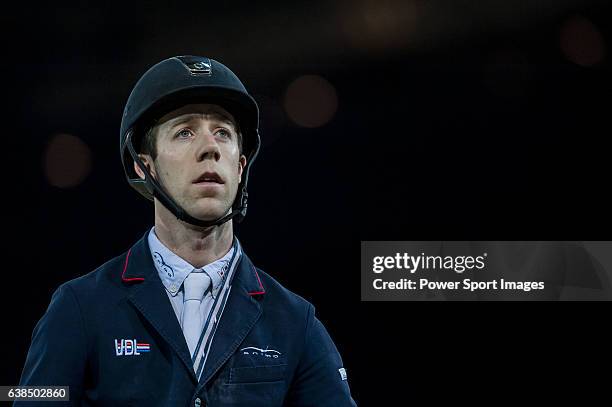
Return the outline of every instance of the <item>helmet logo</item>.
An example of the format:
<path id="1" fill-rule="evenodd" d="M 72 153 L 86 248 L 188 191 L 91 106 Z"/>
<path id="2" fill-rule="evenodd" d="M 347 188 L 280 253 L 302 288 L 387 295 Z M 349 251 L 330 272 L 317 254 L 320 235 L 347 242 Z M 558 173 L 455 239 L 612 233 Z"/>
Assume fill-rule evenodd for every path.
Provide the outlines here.
<path id="1" fill-rule="evenodd" d="M 211 62 L 209 58 L 198 57 L 194 56 L 180 56 L 176 58 L 178 58 L 189 71 L 193 75 L 205 75 L 212 76 L 212 66 Z"/>

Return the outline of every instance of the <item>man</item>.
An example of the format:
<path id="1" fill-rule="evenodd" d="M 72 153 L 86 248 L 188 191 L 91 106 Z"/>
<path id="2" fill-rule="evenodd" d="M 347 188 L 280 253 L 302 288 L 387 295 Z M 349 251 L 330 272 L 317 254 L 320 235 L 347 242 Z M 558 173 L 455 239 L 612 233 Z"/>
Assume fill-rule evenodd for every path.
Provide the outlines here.
<path id="1" fill-rule="evenodd" d="M 314 315 L 313 306 L 252 265 L 232 231 L 233 219 L 240 220 L 246 215 L 248 173 L 260 147 L 257 104 L 234 74 L 221 63 L 204 57 L 180 56 L 161 61 L 146 72 L 130 94 L 122 119 L 120 144 L 123 164 L 129 183 L 144 196 L 154 201 L 155 225 L 133 247 L 91 273 L 61 285 L 54 294 L 47 311 L 35 328 L 20 385 L 69 385 L 71 403 L 82 405 L 239 406 L 354 406 L 341 357 L 321 322 Z"/>

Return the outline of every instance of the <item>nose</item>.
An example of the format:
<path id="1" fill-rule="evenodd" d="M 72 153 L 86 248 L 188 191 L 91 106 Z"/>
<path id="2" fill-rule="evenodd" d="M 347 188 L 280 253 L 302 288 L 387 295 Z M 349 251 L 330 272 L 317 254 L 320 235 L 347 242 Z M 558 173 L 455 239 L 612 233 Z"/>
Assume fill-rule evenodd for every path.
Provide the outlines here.
<path id="1" fill-rule="evenodd" d="M 196 152 L 197 156 L 196 156 L 198 163 L 207 159 L 211 159 L 215 161 L 219 161 L 220 157 L 220 150 L 214 135 L 210 131 L 206 130 L 202 130 L 202 133 L 199 138 L 200 142 L 198 145 Z"/>

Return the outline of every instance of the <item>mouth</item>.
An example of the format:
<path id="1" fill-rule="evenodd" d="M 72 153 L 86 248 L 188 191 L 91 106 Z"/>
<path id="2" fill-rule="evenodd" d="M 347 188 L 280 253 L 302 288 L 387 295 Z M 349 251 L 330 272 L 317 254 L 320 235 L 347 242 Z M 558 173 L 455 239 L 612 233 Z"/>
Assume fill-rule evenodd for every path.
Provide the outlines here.
<path id="1" fill-rule="evenodd" d="M 208 171 L 203 173 L 197 178 L 193 181 L 194 184 L 205 185 L 214 185 L 218 184 L 219 185 L 224 184 L 224 180 L 220 177 L 218 173 L 212 171 Z"/>

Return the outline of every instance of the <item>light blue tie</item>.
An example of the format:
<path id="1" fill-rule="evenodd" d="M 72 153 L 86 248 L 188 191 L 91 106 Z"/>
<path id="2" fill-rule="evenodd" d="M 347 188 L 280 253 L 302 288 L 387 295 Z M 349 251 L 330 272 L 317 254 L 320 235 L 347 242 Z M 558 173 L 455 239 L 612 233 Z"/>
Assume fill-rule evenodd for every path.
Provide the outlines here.
<path id="1" fill-rule="evenodd" d="M 184 281 L 184 288 L 182 328 L 190 353 L 192 357 L 202 331 L 202 325 L 203 323 L 200 311 L 200 307 L 205 294 L 210 285 L 211 281 L 210 277 L 205 272 L 193 270 Z"/>

